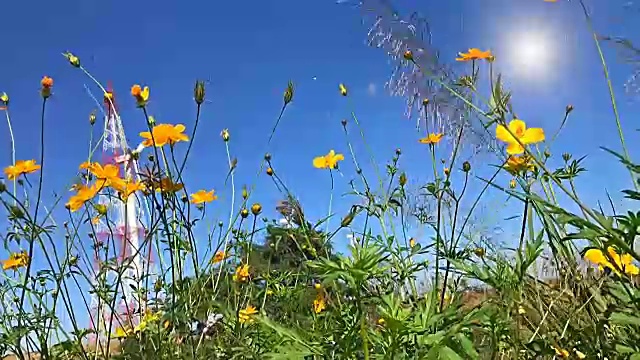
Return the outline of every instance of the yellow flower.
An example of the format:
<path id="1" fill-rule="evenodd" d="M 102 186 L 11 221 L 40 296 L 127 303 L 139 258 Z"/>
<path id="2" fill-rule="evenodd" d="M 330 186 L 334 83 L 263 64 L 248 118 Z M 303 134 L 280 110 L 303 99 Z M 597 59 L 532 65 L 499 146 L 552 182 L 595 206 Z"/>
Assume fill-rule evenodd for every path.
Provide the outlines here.
<path id="1" fill-rule="evenodd" d="M 338 162 L 344 160 L 344 154 L 336 154 L 334 150 L 330 150 L 328 154 L 324 156 L 320 156 L 313 159 L 313 167 L 320 169 L 334 169 L 338 167 Z"/>
<path id="2" fill-rule="evenodd" d="M 347 89 L 345 85 L 341 83 L 340 85 L 339 83 L 339 89 L 342 96 L 347 96 Z"/>
<path id="3" fill-rule="evenodd" d="M 512 175 L 516 175 L 524 172 L 528 170 L 532 171 L 536 168 L 532 163 L 530 156 L 524 155 L 520 156 L 516 155 L 511 155 L 507 160 L 506 164 L 502 167 L 506 170 Z"/>
<path id="4" fill-rule="evenodd" d="M 103 180 L 102 186 L 110 186 L 113 181 L 119 178 L 119 169 L 117 165 L 111 164 L 102 165 L 96 162 L 84 162 L 78 167 L 81 169 L 86 169 L 99 180 Z"/>
<path id="5" fill-rule="evenodd" d="M 319 294 L 314 300 L 313 303 L 313 309 L 314 313 L 318 314 L 324 310 L 325 308 L 326 310 L 326 303 L 323 296 Z"/>
<path id="6" fill-rule="evenodd" d="M 139 107 L 144 107 L 149 99 L 150 91 L 148 86 L 145 86 L 143 89 L 140 85 L 136 84 L 132 86 L 131 91 L 132 96 L 135 98 Z"/>
<path id="7" fill-rule="evenodd" d="M 167 144 L 172 145 L 180 141 L 188 141 L 189 137 L 183 133 L 185 130 L 185 126 L 181 124 L 174 125 L 168 124 L 158 124 L 153 127 L 151 132 L 140 132 L 140 136 L 145 139 L 142 144 L 143 146 L 148 147 L 153 146 L 155 141 L 155 147 L 161 147 Z"/>
<path id="8" fill-rule="evenodd" d="M 233 277 L 233 280 L 237 282 L 245 282 L 249 277 L 249 273 L 250 267 L 247 263 L 242 265 L 237 267 L 237 268 Z"/>
<path id="9" fill-rule="evenodd" d="M 127 327 L 117 327 L 115 333 L 115 338 L 125 338 L 131 335 L 133 331 L 132 330 L 130 327 L 126 326 Z"/>
<path id="10" fill-rule="evenodd" d="M 53 79 L 47 76 L 44 76 L 41 81 L 41 96 L 46 99 L 47 98 L 51 95 L 51 86 L 52 88 L 54 82 Z"/>
<path id="11" fill-rule="evenodd" d="M 493 57 L 493 56 L 490 50 L 484 51 L 482 51 L 477 48 L 470 48 L 467 53 L 459 53 L 459 57 L 454 60 L 459 61 L 463 61 L 480 60 L 484 59 L 488 60 Z"/>
<path id="12" fill-rule="evenodd" d="M 386 322 L 384 318 L 379 318 L 377 321 L 378 325 L 383 326 L 385 323 Z"/>
<path id="13" fill-rule="evenodd" d="M 175 183 L 168 177 L 164 177 L 166 178 L 162 178 L 159 182 L 157 181 L 153 182 L 152 184 L 157 192 L 168 193 L 174 193 L 179 191 L 183 189 L 184 185 L 181 183 Z"/>
<path id="14" fill-rule="evenodd" d="M 22 267 L 26 267 L 29 264 L 30 260 L 28 253 L 25 251 L 18 253 L 11 253 L 9 259 L 2 261 L 3 265 L 3 270 L 16 270 Z"/>
<path id="15" fill-rule="evenodd" d="M 239 310 L 238 319 L 241 324 L 248 323 L 254 322 L 253 315 L 257 314 L 257 310 L 253 306 L 249 305 L 244 309 Z"/>
<path id="16" fill-rule="evenodd" d="M 519 119 L 515 119 L 509 122 L 508 126 L 509 132 L 506 127 L 502 125 L 498 125 L 496 129 L 496 137 L 507 144 L 507 154 L 520 154 L 524 152 L 523 146 L 518 143 L 518 139 L 523 145 L 526 145 L 540 142 L 545 140 L 545 135 L 543 129 L 539 128 L 527 128 L 525 122 Z M 515 137 L 510 134 L 509 131 L 515 135 Z"/>
<path id="17" fill-rule="evenodd" d="M 553 348 L 557 356 L 561 357 L 562 358 L 567 358 L 569 357 L 569 353 L 567 350 L 559 348 L 559 347 L 554 346 L 551 348 Z"/>
<path id="18" fill-rule="evenodd" d="M 444 134 L 440 133 L 431 133 L 425 137 L 419 140 L 420 143 L 425 144 L 433 145 L 438 144 L 441 140 Z"/>
<path id="19" fill-rule="evenodd" d="M 225 252 L 223 251 L 217 251 L 212 260 L 212 264 L 213 262 L 214 264 L 222 262 L 227 256 Z"/>
<path id="20" fill-rule="evenodd" d="M 598 249 L 588 249 L 585 254 L 585 259 L 599 266 L 600 271 L 608 268 L 619 276 L 620 274 L 619 268 L 625 273 L 629 275 L 637 275 L 640 273 L 640 269 L 632 263 L 634 258 L 629 254 L 625 254 L 621 255 L 617 253 L 613 247 L 608 247 L 607 251 L 609 256 L 614 260 L 612 264 L 602 251 Z"/>
<path id="21" fill-rule="evenodd" d="M 199 190 L 199 191 L 193 194 L 191 194 L 191 198 L 192 198 L 190 202 L 193 204 L 200 204 L 207 203 L 218 199 L 217 195 L 214 195 L 214 190 L 207 191 L 205 190 Z"/>
<path id="22" fill-rule="evenodd" d="M 409 241 L 409 245 L 411 248 L 415 247 L 416 243 L 416 240 L 413 238 L 412 237 Z"/>
<path id="23" fill-rule="evenodd" d="M 71 196 L 69 200 L 66 204 L 66 207 L 72 212 L 79 210 L 85 203 L 93 199 L 97 194 L 101 188 L 95 183 L 89 186 L 81 185 L 75 187 L 77 191 L 75 195 Z"/>
<path id="24" fill-rule="evenodd" d="M 315 282 L 314 287 L 316 290 L 320 290 L 322 287 L 323 286 L 319 283 L 316 283 Z"/>
<path id="25" fill-rule="evenodd" d="M 13 166 L 9 166 L 4 169 L 4 172 L 8 180 L 14 180 L 20 176 L 20 175 L 34 173 L 42 167 L 36 164 L 36 160 L 17 160 Z"/>

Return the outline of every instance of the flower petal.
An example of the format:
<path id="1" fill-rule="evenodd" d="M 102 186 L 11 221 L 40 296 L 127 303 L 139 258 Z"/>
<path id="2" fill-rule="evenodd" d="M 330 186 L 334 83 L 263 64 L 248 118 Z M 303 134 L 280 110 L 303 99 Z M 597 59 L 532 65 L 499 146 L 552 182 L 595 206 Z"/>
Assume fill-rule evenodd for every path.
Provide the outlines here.
<path id="1" fill-rule="evenodd" d="M 506 150 L 508 154 L 512 155 L 524 153 L 524 148 L 519 144 L 516 142 L 512 142 L 510 143 L 509 143 Z"/>
<path id="2" fill-rule="evenodd" d="M 521 139 L 524 145 L 525 144 L 531 144 L 540 142 L 545 140 L 545 136 L 544 131 L 542 128 L 530 128 L 525 130 L 524 135 Z"/>
<path id="3" fill-rule="evenodd" d="M 326 161 L 324 156 L 320 156 L 313 159 L 313 166 L 316 168 L 321 169 L 326 168 Z"/>
<path id="4" fill-rule="evenodd" d="M 508 127 L 509 129 L 515 136 L 520 137 L 524 135 L 526 130 L 526 123 L 523 121 L 518 119 L 514 119 L 509 122 Z"/>
<path id="5" fill-rule="evenodd" d="M 511 135 L 503 125 L 498 125 L 496 128 L 496 138 L 501 141 L 508 143 L 511 143 L 516 142 L 515 138 Z"/>

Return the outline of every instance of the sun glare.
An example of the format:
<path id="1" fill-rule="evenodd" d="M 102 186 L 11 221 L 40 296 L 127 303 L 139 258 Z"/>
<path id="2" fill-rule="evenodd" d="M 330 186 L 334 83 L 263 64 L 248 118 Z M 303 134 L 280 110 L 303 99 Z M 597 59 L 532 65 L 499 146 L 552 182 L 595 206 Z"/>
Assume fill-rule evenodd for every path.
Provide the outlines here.
<path id="1" fill-rule="evenodd" d="M 515 75 L 519 77 L 534 78 L 538 79 L 547 78 L 553 68 L 553 60 L 552 56 L 555 52 L 553 41 L 544 32 L 538 31 L 523 31 L 512 35 L 507 43 L 509 62 Z"/>

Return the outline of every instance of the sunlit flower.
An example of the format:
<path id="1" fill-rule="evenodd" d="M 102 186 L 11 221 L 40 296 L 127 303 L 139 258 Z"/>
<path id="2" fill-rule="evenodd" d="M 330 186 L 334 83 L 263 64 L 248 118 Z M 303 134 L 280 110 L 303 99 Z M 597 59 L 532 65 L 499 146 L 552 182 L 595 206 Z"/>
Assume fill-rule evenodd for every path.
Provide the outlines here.
<path id="1" fill-rule="evenodd" d="M 136 84 L 132 86 L 131 91 L 131 95 L 136 99 L 138 107 L 144 107 L 149 99 L 150 91 L 148 86 L 145 86 L 143 89 L 140 85 Z"/>
<path id="2" fill-rule="evenodd" d="M 507 160 L 506 164 L 502 167 L 506 170 L 511 174 L 514 175 L 520 174 L 526 172 L 527 170 L 532 171 L 535 169 L 535 166 L 533 165 L 531 157 L 524 155 L 511 155 Z"/>
<path id="3" fill-rule="evenodd" d="M 637 266 L 633 264 L 633 257 L 629 254 L 618 254 L 613 247 L 608 247 L 607 252 L 611 259 L 613 259 L 613 263 L 611 263 L 605 254 L 599 249 L 591 249 L 587 250 L 584 256 L 586 260 L 598 265 L 600 270 L 609 269 L 618 275 L 620 275 L 619 268 L 625 273 L 629 275 L 639 275 L 640 270 Z"/>
<path id="4" fill-rule="evenodd" d="M 71 196 L 69 200 L 66 204 L 66 207 L 72 212 L 79 210 L 85 203 L 93 199 L 97 194 L 101 188 L 95 183 L 89 186 L 81 185 L 76 186 L 75 189 L 77 191 L 75 195 Z"/>
<path id="5" fill-rule="evenodd" d="M 419 139 L 419 142 L 423 144 L 427 144 L 432 145 L 438 144 L 441 140 L 444 134 L 440 133 L 431 133 L 426 136 L 426 137 Z"/>
<path id="6" fill-rule="evenodd" d="M 326 155 L 317 157 L 313 159 L 313 167 L 320 169 L 334 169 L 338 167 L 338 162 L 344 160 L 344 154 L 336 154 L 334 150 L 330 150 L 330 152 Z"/>
<path id="7" fill-rule="evenodd" d="M 111 187 L 119 193 L 120 197 L 123 201 L 127 200 L 129 196 L 137 191 L 141 191 L 145 190 L 145 185 L 138 181 L 137 182 L 130 179 L 122 179 L 118 178 L 111 181 Z"/>
<path id="8" fill-rule="evenodd" d="M 157 181 L 152 183 L 152 186 L 156 188 L 154 189 L 158 192 L 167 193 L 174 193 L 179 191 L 183 189 L 184 187 L 185 186 L 181 183 L 174 183 L 171 178 L 167 177 L 163 177 L 159 182 Z"/>
<path id="9" fill-rule="evenodd" d="M 4 169 L 5 174 L 9 180 L 14 180 L 21 175 L 25 174 L 29 174 L 35 172 L 41 168 L 41 166 L 36 164 L 36 160 L 17 160 L 13 166 L 9 166 Z"/>
<path id="10" fill-rule="evenodd" d="M 144 147 L 152 147 L 155 141 L 155 147 L 161 147 L 167 144 L 172 145 L 180 141 L 188 141 L 189 137 L 183 133 L 185 130 L 185 126 L 181 124 L 174 125 L 168 124 L 158 124 L 153 127 L 151 132 L 142 132 L 138 135 L 145 139 L 142 144 Z"/>
<path id="11" fill-rule="evenodd" d="M 47 98 L 51 95 L 51 89 L 54 83 L 53 79 L 47 76 L 44 76 L 41 81 L 41 93 L 42 97 L 46 99 Z"/>
<path id="12" fill-rule="evenodd" d="M 245 282 L 249 277 L 249 273 L 250 267 L 247 263 L 242 265 L 238 266 L 233 277 L 233 280 L 237 282 Z"/>
<path id="13" fill-rule="evenodd" d="M 125 338 L 133 334 L 133 329 L 132 329 L 128 326 L 124 326 L 126 327 L 117 327 L 115 331 L 115 338 Z"/>
<path id="14" fill-rule="evenodd" d="M 545 135 L 542 128 L 527 128 L 525 122 L 518 119 L 511 120 L 508 125 L 508 129 L 503 125 L 498 125 L 496 128 L 496 137 L 507 144 L 507 154 L 520 154 L 524 152 L 524 147 L 518 143 L 518 140 L 524 145 L 537 143 L 545 140 Z M 515 135 L 515 137 L 510 134 L 509 131 Z"/>
<path id="15" fill-rule="evenodd" d="M 314 313 L 318 314 L 322 312 L 322 311 L 326 309 L 326 303 L 324 297 L 320 294 L 314 299 L 313 304 L 313 309 Z"/>
<path id="16" fill-rule="evenodd" d="M 254 315 L 258 312 L 255 307 L 249 305 L 245 308 L 240 310 L 238 315 L 238 319 L 241 324 L 248 323 L 250 323 L 254 321 L 253 316 Z"/>
<path id="17" fill-rule="evenodd" d="M 85 169 L 89 171 L 98 180 L 103 180 L 103 186 L 110 186 L 112 181 L 119 178 L 119 169 L 117 165 L 111 164 L 102 165 L 96 162 L 84 162 L 78 167 L 81 169 Z"/>
<path id="18" fill-rule="evenodd" d="M 17 253 L 11 253 L 9 259 L 2 261 L 3 265 L 3 270 L 16 270 L 22 267 L 26 267 L 29 264 L 30 260 L 28 253 L 25 251 Z"/>
<path id="19" fill-rule="evenodd" d="M 210 202 L 215 200 L 218 198 L 217 195 L 214 195 L 214 190 L 207 191 L 205 190 L 199 190 L 198 192 L 191 194 L 191 203 L 194 204 L 201 204 Z"/>
<path id="20" fill-rule="evenodd" d="M 467 53 L 459 53 L 460 57 L 456 58 L 456 61 L 462 61 L 481 60 L 483 59 L 488 60 L 493 57 L 493 56 L 490 50 L 484 51 L 482 51 L 477 48 L 470 48 Z"/>
<path id="21" fill-rule="evenodd" d="M 212 260 L 211 260 L 213 264 L 219 263 L 223 261 L 227 256 L 226 252 L 224 251 L 217 251 L 214 256 Z"/>

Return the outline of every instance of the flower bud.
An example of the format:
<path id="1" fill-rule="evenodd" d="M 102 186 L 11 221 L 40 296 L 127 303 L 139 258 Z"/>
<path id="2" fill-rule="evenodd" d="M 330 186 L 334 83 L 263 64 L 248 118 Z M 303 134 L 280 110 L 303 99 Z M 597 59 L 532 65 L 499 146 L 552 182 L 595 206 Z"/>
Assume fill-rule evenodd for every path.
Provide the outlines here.
<path id="1" fill-rule="evenodd" d="M 479 247 L 474 249 L 474 254 L 479 257 L 482 258 L 485 254 L 485 250 L 483 248 Z"/>
<path id="2" fill-rule="evenodd" d="M 96 121 L 96 118 L 95 111 L 91 113 L 89 119 L 90 125 L 94 125 Z"/>
<path id="3" fill-rule="evenodd" d="M 404 172 L 400 175 L 399 180 L 399 182 L 400 186 L 405 186 L 407 182 L 407 177 L 405 172 Z"/>
<path id="4" fill-rule="evenodd" d="M 343 119 L 342 118 L 341 123 L 343 127 L 346 127 L 347 124 L 347 120 L 345 119 Z"/>
<path id="5" fill-rule="evenodd" d="M 515 189 L 517 184 L 515 179 L 511 179 L 509 185 L 511 189 Z"/>
<path id="6" fill-rule="evenodd" d="M 405 60 L 413 61 L 411 60 L 413 60 L 413 55 L 411 51 L 409 50 L 407 50 L 405 51 L 403 56 Z"/>
<path id="7" fill-rule="evenodd" d="M 194 99 L 197 105 L 201 105 L 204 101 L 205 97 L 205 85 L 203 81 L 197 81 L 195 82 L 194 91 Z"/>
<path id="8" fill-rule="evenodd" d="M 219 227 L 223 227 L 223 222 L 221 221 L 219 221 L 218 225 Z"/>
<path id="9" fill-rule="evenodd" d="M 568 162 L 571 158 L 572 157 L 571 154 L 567 153 L 563 153 L 562 156 L 563 160 L 566 162 Z"/>
<path id="10" fill-rule="evenodd" d="M 249 194 L 248 193 L 246 186 L 243 186 L 242 193 L 242 198 L 246 200 L 247 199 Z"/>
<path id="11" fill-rule="evenodd" d="M 51 88 L 53 85 L 53 79 L 47 76 L 44 76 L 41 81 L 41 96 L 45 99 L 51 96 Z"/>
<path id="12" fill-rule="evenodd" d="M 7 188 L 4 182 L 2 181 L 0 181 L 0 193 L 6 192 Z"/>
<path id="13" fill-rule="evenodd" d="M 443 173 L 444 171 L 445 176 L 449 176 L 450 174 L 450 169 L 448 168 L 444 168 Z"/>
<path id="14" fill-rule="evenodd" d="M 2 92 L 1 94 L 0 92 L 0 104 L 6 106 L 9 104 L 9 97 L 7 93 L 6 92 Z"/>
<path id="15" fill-rule="evenodd" d="M 293 81 L 289 81 L 286 89 L 283 96 L 284 105 L 286 106 L 287 105 L 291 102 L 294 94 L 294 86 L 292 82 Z"/>
<path id="16" fill-rule="evenodd" d="M 269 166 L 266 170 L 267 175 L 272 176 L 274 173 L 273 169 L 270 167 Z"/>
<path id="17" fill-rule="evenodd" d="M 272 158 L 270 153 L 266 153 L 264 156 L 265 161 L 270 161 L 271 159 Z"/>
<path id="18" fill-rule="evenodd" d="M 573 111 L 574 107 L 570 104 L 566 106 L 565 111 L 567 115 L 571 112 Z"/>
<path id="19" fill-rule="evenodd" d="M 341 227 L 347 227 L 350 225 L 354 218 L 356 214 L 352 211 L 351 211 L 342 219 L 341 223 Z"/>
<path id="20" fill-rule="evenodd" d="M 402 152 L 400 148 L 396 148 L 395 153 L 398 157 L 399 156 L 403 153 Z"/>
<path id="21" fill-rule="evenodd" d="M 423 106 L 427 106 L 429 104 L 430 100 L 428 98 L 424 98 L 422 102 Z"/>
<path id="22" fill-rule="evenodd" d="M 107 209 L 108 211 L 107 205 L 103 204 L 95 204 L 93 207 L 99 215 L 103 216 L 107 214 Z"/>
<path id="23" fill-rule="evenodd" d="M 79 68 L 80 66 L 80 61 L 78 57 L 69 52 L 68 52 L 64 54 L 64 55 L 72 66 Z"/>
<path id="24" fill-rule="evenodd" d="M 156 122 L 154 117 L 152 116 L 148 116 L 148 125 L 152 127 L 155 126 Z"/>
<path id="25" fill-rule="evenodd" d="M 243 208 L 240 213 L 242 218 L 247 218 L 249 214 L 249 211 L 245 208 Z"/>
<path id="26" fill-rule="evenodd" d="M 229 129 L 223 129 L 220 135 L 221 135 L 222 139 L 226 142 L 228 142 L 230 138 L 230 134 L 228 130 Z"/>
<path id="27" fill-rule="evenodd" d="M 467 161 L 466 160 L 463 164 L 462 168 L 464 172 L 469 172 L 471 170 L 471 166 L 469 162 Z"/>
<path id="28" fill-rule="evenodd" d="M 549 150 L 545 150 L 543 154 L 544 154 L 545 158 L 549 158 L 551 156 L 551 152 L 550 154 Z"/>
<path id="29" fill-rule="evenodd" d="M 258 203 L 254 203 L 251 208 L 251 211 L 254 216 L 256 216 L 260 214 L 262 210 L 262 206 Z"/>
<path id="30" fill-rule="evenodd" d="M 340 85 L 339 83 L 339 89 L 342 96 L 347 96 L 347 89 L 345 85 L 341 83 Z"/>

